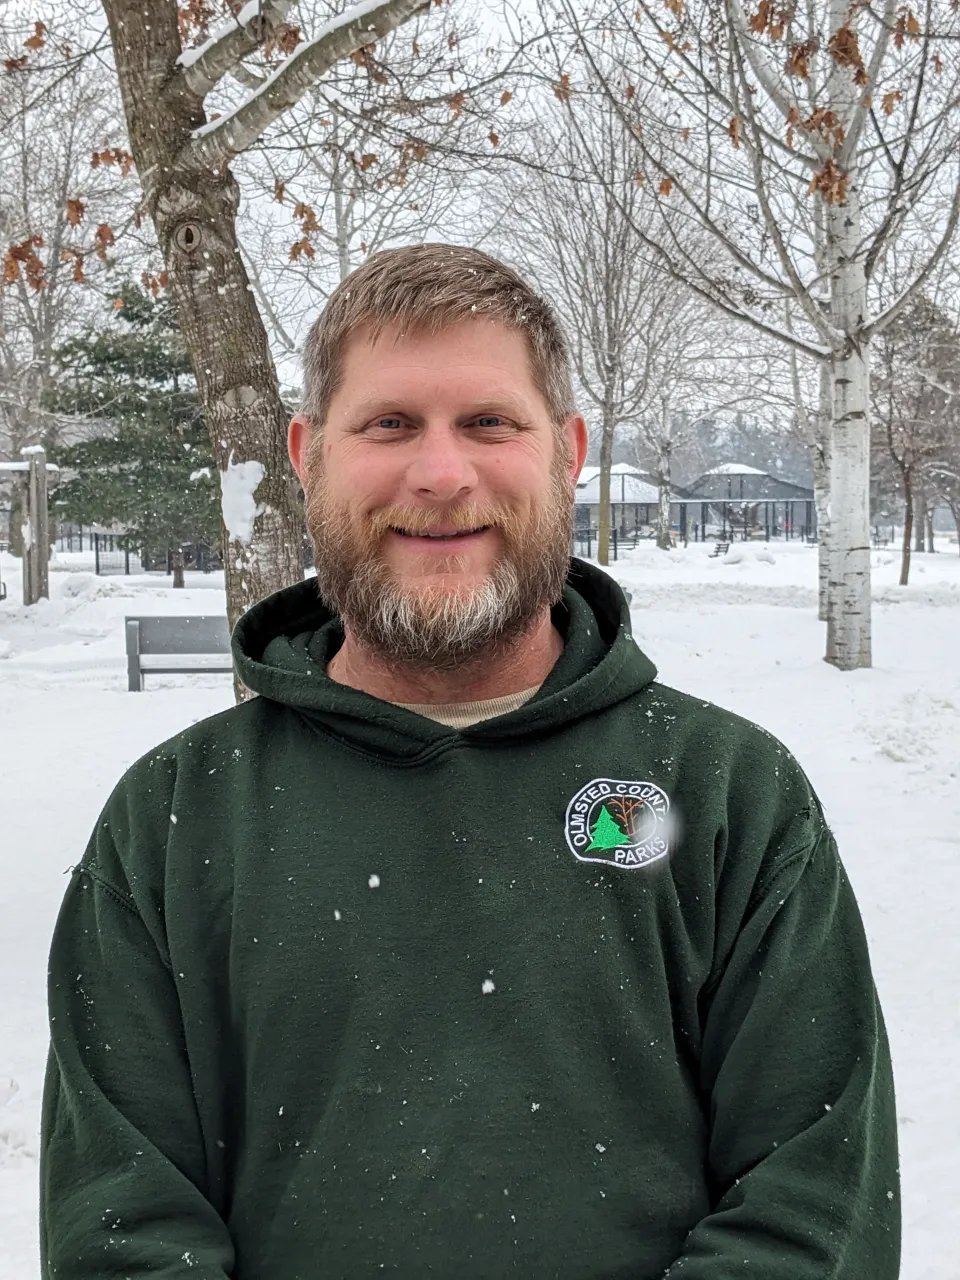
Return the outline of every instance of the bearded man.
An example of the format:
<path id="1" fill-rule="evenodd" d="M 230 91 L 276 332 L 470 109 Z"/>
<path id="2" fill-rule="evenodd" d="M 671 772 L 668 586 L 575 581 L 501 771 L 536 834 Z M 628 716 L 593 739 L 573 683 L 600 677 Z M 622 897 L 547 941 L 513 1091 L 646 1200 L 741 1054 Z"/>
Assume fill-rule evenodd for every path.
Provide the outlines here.
<path id="1" fill-rule="evenodd" d="M 235 628 L 235 667 L 255 698 L 189 729 L 133 766 L 109 800 L 69 888 L 51 948 L 51 1047 L 43 1121 L 43 1267 L 47 1278 L 173 1276 L 262 1280 L 395 1276 L 652 1280 L 894 1280 L 899 1270 L 896 1125 L 889 1058 L 858 911 L 819 803 L 799 767 L 773 738 L 729 713 L 661 685 L 632 637 L 627 601 L 608 575 L 570 558 L 573 491 L 587 448 L 556 315 L 514 272 L 480 252 L 426 244 L 376 255 L 337 288 L 305 344 L 305 397 L 288 435 L 316 550 L 317 576 L 255 605 Z"/>

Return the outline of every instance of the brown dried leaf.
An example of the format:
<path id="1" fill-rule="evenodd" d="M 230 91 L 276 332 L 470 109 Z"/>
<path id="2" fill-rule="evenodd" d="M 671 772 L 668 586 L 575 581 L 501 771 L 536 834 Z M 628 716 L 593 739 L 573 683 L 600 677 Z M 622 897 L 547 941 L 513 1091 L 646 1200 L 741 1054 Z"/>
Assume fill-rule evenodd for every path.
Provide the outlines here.
<path id="1" fill-rule="evenodd" d="M 667 197 L 671 194 L 673 186 L 673 182 L 671 178 L 665 177 L 660 180 L 658 191 L 661 196 Z"/>
<path id="2" fill-rule="evenodd" d="M 94 237 L 95 251 L 101 260 L 105 259 L 106 255 L 107 249 L 115 240 L 114 234 L 110 226 L 105 223 L 101 223 L 98 227 Z"/>
<path id="3" fill-rule="evenodd" d="M 684 0 L 664 0 L 664 6 L 678 18 L 682 16 L 684 4 Z"/>
<path id="4" fill-rule="evenodd" d="M 33 50 L 38 50 L 44 47 L 47 29 L 43 22 L 37 20 L 34 25 L 34 34 L 24 41 L 24 47 Z"/>
<path id="5" fill-rule="evenodd" d="M 72 198 L 67 200 L 66 205 L 66 214 L 67 220 L 70 225 L 76 226 L 80 224 L 83 218 L 86 207 L 81 199 L 77 198 Z"/>
<path id="6" fill-rule="evenodd" d="M 819 41 L 815 37 L 790 47 L 784 69 L 787 75 L 806 80 L 810 73 L 810 59 L 817 51 L 819 47 Z"/>
<path id="7" fill-rule="evenodd" d="M 571 96 L 572 90 L 568 74 L 562 74 L 559 81 L 553 85 L 553 90 L 555 97 L 562 102 L 567 102 Z"/>
<path id="8" fill-rule="evenodd" d="M 361 171 L 365 171 L 378 162 L 380 157 L 375 153 L 364 153 L 361 157 L 359 166 Z"/>
<path id="9" fill-rule="evenodd" d="M 510 91 L 506 90 L 501 94 L 500 101 L 500 105 L 507 105 L 511 100 L 514 94 Z"/>
<path id="10" fill-rule="evenodd" d="M 831 37 L 828 46 L 831 55 L 836 63 L 853 69 L 855 83 L 861 86 L 867 83 L 868 77 L 859 48 L 858 35 L 850 26 L 846 25 L 837 29 Z"/>
<path id="11" fill-rule="evenodd" d="M 466 99 L 466 95 L 463 91 L 459 91 L 448 98 L 448 104 L 451 108 L 453 112 L 454 118 L 460 117 L 461 111 Z"/>
<path id="12" fill-rule="evenodd" d="M 301 29 L 297 26 L 283 21 L 275 28 L 263 46 L 264 52 L 268 57 L 275 53 L 280 53 L 286 55 L 293 53 L 300 43 L 302 38 Z"/>
<path id="13" fill-rule="evenodd" d="M 494 147 L 498 147 L 500 139 L 498 135 L 492 130 L 488 135 L 489 140 Z"/>
<path id="14" fill-rule="evenodd" d="M 301 256 L 305 256 L 310 259 L 314 259 L 315 253 L 313 247 L 307 238 L 303 237 L 302 239 L 296 242 L 291 246 L 290 255 L 291 261 L 298 261 Z"/>
<path id="15" fill-rule="evenodd" d="M 882 100 L 882 108 L 885 115 L 891 116 L 895 110 L 898 103 L 903 102 L 903 95 L 901 91 L 891 91 L 883 95 Z"/>
<path id="16" fill-rule="evenodd" d="M 302 219 L 301 228 L 305 236 L 317 231 L 320 229 L 316 216 L 315 210 L 310 206 L 302 202 L 298 202 L 295 206 L 294 211 L 294 217 Z"/>
<path id="17" fill-rule="evenodd" d="M 739 116 L 733 116 L 728 125 L 727 131 L 734 147 L 739 149 L 741 141 L 741 121 Z"/>
<path id="18" fill-rule="evenodd" d="M 774 42 L 779 41 L 783 36 L 786 28 L 794 16 L 794 5 L 790 3 L 777 4 L 774 0 L 760 0 L 756 14 L 752 15 L 749 21 L 750 30 L 759 35 L 766 35 Z"/>
<path id="19" fill-rule="evenodd" d="M 636 91 L 635 86 L 631 84 L 626 86 L 625 94 L 628 101 L 633 99 L 635 95 Z"/>
<path id="20" fill-rule="evenodd" d="M 285 191 L 285 183 L 280 178 L 276 178 L 274 186 L 274 200 L 283 204 Z"/>
<path id="21" fill-rule="evenodd" d="M 818 193 L 829 204 L 841 204 L 845 201 L 847 193 L 848 176 L 831 158 L 814 177 L 809 188 L 809 194 Z"/>
<path id="22" fill-rule="evenodd" d="M 82 254 L 77 254 L 74 259 L 74 264 L 72 276 L 75 283 L 86 283 L 86 277 L 84 271 L 84 258 Z"/>
<path id="23" fill-rule="evenodd" d="M 4 60 L 4 67 L 7 72 L 12 73 L 23 69 L 27 64 L 29 60 L 29 55 L 24 55 L 17 57 L 11 57 Z"/>

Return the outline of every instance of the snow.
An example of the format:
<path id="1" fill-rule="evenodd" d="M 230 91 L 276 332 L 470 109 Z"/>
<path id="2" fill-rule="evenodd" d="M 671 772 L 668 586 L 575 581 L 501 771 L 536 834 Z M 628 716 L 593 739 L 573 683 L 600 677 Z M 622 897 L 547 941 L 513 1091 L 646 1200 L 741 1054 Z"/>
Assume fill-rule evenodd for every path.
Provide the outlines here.
<path id="1" fill-rule="evenodd" d="M 265 509 L 256 502 L 255 494 L 266 473 L 262 463 L 253 459 L 234 464 L 232 452 L 227 467 L 220 475 L 223 519 L 230 540 L 247 546 L 251 541 L 255 519 Z"/>
<path id="2" fill-rule="evenodd" d="M 767 475 L 768 473 L 754 467 L 744 464 L 731 462 L 721 464 L 711 469 L 703 474 L 707 475 Z"/>
<path id="3" fill-rule="evenodd" d="M 327 41 L 334 32 L 360 21 L 383 8 L 385 0 L 361 0 L 319 27 L 313 38 L 300 44 L 255 90 L 229 111 L 197 128 L 191 136 L 198 139 L 215 132 L 223 132 L 239 112 L 243 111 L 258 98 L 271 95 L 278 77 L 290 75 L 289 68 L 303 58 L 310 58 L 315 54 L 318 46 Z M 192 62 L 208 47 L 206 43 L 192 55 Z M 181 54 L 181 59 L 189 55 Z"/>
<path id="4" fill-rule="evenodd" d="M 792 748 L 824 800 L 864 916 L 894 1056 L 902 1154 L 905 1229 L 902 1280 L 960 1280 L 956 1249 L 956 1207 L 960 1199 L 960 1004 L 956 997 L 960 962 L 960 734 L 960 560 L 956 544 L 943 539 L 938 554 L 915 554 L 912 585 L 897 587 L 898 559 L 891 551 L 874 551 L 875 667 L 843 674 L 822 662 L 823 626 L 816 619 L 816 548 L 795 543 L 733 544 L 742 556 L 711 559 L 712 543 L 664 552 L 645 544 L 610 566 L 610 572 L 632 592 L 634 635 L 659 666 L 662 680 L 758 720 Z M 0 568 L 10 594 L 0 611 L 0 723 L 5 731 L 0 799 L 0 969 L 5 979 L 0 1011 L 0 1280 L 26 1280 L 38 1274 L 36 1223 L 38 1124 L 46 1044 L 45 981 L 47 949 L 69 867 L 79 858 L 100 808 L 123 769 L 160 740 L 233 702 L 230 676 L 156 676 L 140 695 L 126 692 L 122 619 L 125 613 L 217 613 L 225 608 L 221 576 L 187 573 L 187 589 L 174 592 L 164 576 L 95 578 L 81 556 L 56 555 L 51 564 L 51 600 L 25 610 L 19 603 L 19 561 L 2 554 Z"/>
<path id="5" fill-rule="evenodd" d="M 188 67 L 194 64 L 221 40 L 239 28 L 246 28 L 259 14 L 262 7 L 262 0 L 248 0 L 239 11 L 214 28 L 203 42 L 196 46 L 185 50 L 177 57 L 176 64 L 182 67 Z"/>

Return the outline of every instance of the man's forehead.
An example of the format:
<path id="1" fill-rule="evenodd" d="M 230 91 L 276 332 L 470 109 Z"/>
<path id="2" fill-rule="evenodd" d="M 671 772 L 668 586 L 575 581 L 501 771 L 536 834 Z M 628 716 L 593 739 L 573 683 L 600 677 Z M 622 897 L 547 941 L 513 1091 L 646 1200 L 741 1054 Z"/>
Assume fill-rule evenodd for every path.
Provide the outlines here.
<path id="1" fill-rule="evenodd" d="M 452 351 L 461 350 L 471 363 L 480 352 L 493 362 L 505 360 L 524 360 L 529 354 L 527 339 L 522 332 L 493 318 L 480 316 L 464 318 L 442 325 L 425 321 L 406 327 L 397 321 L 376 326 L 371 322 L 364 322 L 354 328 L 346 338 L 342 349 L 344 362 L 363 361 L 375 356 L 378 365 L 416 362 L 419 355 L 425 359 L 442 349 Z"/>

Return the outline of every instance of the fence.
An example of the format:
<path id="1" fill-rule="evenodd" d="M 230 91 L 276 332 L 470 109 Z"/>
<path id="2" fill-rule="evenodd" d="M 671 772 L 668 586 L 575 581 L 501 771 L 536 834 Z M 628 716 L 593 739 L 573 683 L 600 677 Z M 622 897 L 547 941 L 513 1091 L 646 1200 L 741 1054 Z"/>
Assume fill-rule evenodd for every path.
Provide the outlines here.
<path id="1" fill-rule="evenodd" d="M 589 526 L 574 529 L 572 552 L 576 557 L 591 559 L 598 540 L 598 529 Z M 616 527 L 612 527 L 610 535 L 610 555 L 615 562 L 618 558 L 618 546 L 622 540 Z"/>

